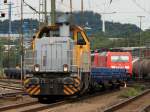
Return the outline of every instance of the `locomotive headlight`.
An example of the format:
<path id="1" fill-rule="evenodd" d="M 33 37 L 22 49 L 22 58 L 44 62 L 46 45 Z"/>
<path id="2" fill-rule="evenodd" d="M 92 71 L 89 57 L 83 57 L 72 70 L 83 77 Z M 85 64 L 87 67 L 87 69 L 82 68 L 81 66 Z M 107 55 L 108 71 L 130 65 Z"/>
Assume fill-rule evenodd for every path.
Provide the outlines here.
<path id="1" fill-rule="evenodd" d="M 64 72 L 68 72 L 68 65 L 66 64 L 63 65 L 63 70 Z"/>
<path id="2" fill-rule="evenodd" d="M 113 67 L 113 69 L 117 67 L 115 66 L 111 66 L 112 69 Z"/>
<path id="3" fill-rule="evenodd" d="M 129 66 L 125 66 L 125 69 L 129 69 L 130 67 Z"/>
<path id="4" fill-rule="evenodd" d="M 40 67 L 37 63 L 34 67 L 34 71 L 37 72 L 41 71 L 40 70 Z"/>

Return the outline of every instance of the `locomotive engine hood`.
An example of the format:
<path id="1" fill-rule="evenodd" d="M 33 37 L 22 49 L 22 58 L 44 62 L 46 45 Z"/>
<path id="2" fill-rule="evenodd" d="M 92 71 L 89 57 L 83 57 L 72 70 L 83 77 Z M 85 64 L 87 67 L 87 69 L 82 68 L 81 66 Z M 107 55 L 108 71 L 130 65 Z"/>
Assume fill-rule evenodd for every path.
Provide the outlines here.
<path id="1" fill-rule="evenodd" d="M 39 65 L 38 72 L 56 72 L 54 71 L 61 72 L 69 72 L 71 68 L 70 69 L 71 63 L 71 58 L 73 42 L 69 37 L 43 37 L 43 38 L 35 40 L 35 54 L 36 54 L 34 58 L 35 64 L 35 65 Z"/>

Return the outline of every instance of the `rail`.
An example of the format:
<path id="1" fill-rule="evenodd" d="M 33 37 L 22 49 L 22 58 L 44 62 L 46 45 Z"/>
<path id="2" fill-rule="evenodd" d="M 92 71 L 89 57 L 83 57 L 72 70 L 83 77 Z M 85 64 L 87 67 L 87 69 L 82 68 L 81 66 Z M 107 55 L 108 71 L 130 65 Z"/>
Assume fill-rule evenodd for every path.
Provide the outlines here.
<path id="1" fill-rule="evenodd" d="M 5 106 L 4 107 L 0 107 L 0 111 L 16 111 L 20 112 L 18 111 L 25 112 L 33 112 L 45 110 L 51 108 L 52 108 L 63 105 L 74 102 L 78 102 L 83 100 L 95 97 L 101 95 L 107 94 L 108 93 L 109 95 L 110 91 L 105 91 L 103 92 L 99 92 L 92 94 L 88 94 L 81 97 L 77 97 L 69 99 L 66 99 L 64 98 L 60 100 L 56 100 L 56 101 L 50 104 L 42 104 L 37 101 L 33 101 L 31 102 L 18 104 Z M 110 92 L 112 92 L 112 93 L 120 90 L 114 90 Z"/>
<path id="2" fill-rule="evenodd" d="M 33 101 L 31 102 L 23 103 L 19 104 L 15 104 L 6 106 L 0 107 L 0 111 L 5 111 L 14 109 L 18 108 L 32 105 L 37 104 L 39 103 L 37 101 Z"/>
<path id="3" fill-rule="evenodd" d="M 130 104 L 132 102 L 148 94 L 149 92 L 150 94 L 150 89 L 146 90 L 140 94 L 136 96 L 126 100 L 122 102 L 117 104 L 110 107 L 103 111 L 106 112 L 112 112 L 120 109 L 125 106 Z"/>
<path id="4" fill-rule="evenodd" d="M 26 93 L 24 92 L 15 92 L 11 93 L 8 93 L 0 94 L 0 98 L 4 98 L 17 97 L 20 95 L 26 95 Z"/>
<path id="5" fill-rule="evenodd" d="M 9 79 L 0 79 L 0 82 L 9 83 L 17 84 L 21 84 L 21 80 L 17 80 Z"/>
<path id="6" fill-rule="evenodd" d="M 0 111 L 15 111 L 28 112 L 32 112 L 44 110 L 49 108 L 59 106 L 65 103 L 65 101 L 60 101 L 55 103 L 49 104 L 41 104 L 37 101 L 31 101 L 33 102 L 28 102 L 24 103 L 11 105 L 0 107 Z"/>
<path id="7" fill-rule="evenodd" d="M 139 111 L 140 112 L 149 112 L 150 110 L 150 105 L 148 105 L 146 106 Z"/>
<path id="8" fill-rule="evenodd" d="M 0 87 L 3 88 L 11 89 L 14 90 L 23 91 L 23 87 L 20 86 L 20 87 L 13 85 L 5 84 L 1 84 L 0 82 Z"/>

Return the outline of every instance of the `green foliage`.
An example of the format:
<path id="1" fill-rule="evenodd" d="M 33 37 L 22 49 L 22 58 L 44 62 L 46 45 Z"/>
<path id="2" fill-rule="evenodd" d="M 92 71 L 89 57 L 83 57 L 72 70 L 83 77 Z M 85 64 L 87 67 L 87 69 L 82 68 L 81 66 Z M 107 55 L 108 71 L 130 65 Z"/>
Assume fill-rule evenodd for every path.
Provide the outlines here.
<path id="1" fill-rule="evenodd" d="M 0 78 L 4 78 L 5 76 L 4 71 L 0 66 Z"/>
<path id="2" fill-rule="evenodd" d="M 140 84 L 136 84 L 136 82 L 133 86 L 133 88 L 134 88 L 138 91 L 142 91 L 146 88 L 145 85 Z"/>
<path id="3" fill-rule="evenodd" d="M 134 88 L 128 88 L 127 90 L 120 95 L 120 97 L 128 98 L 138 95 L 140 93 Z"/>
<path id="4" fill-rule="evenodd" d="M 136 25 L 130 24 L 124 24 L 118 23 L 106 22 L 106 31 L 107 35 L 109 35 L 111 37 L 123 37 L 121 38 L 129 36 L 135 33 L 140 31 L 140 27 L 139 29 Z"/>
<path id="5" fill-rule="evenodd" d="M 93 49 L 108 48 L 119 47 L 123 47 L 128 45 L 128 40 L 127 42 L 126 38 L 124 38 L 116 40 L 111 40 L 109 39 L 107 34 L 99 33 L 97 33 L 91 41 L 91 48 Z"/>
<path id="6" fill-rule="evenodd" d="M 13 41 L 9 40 L 9 45 L 14 45 L 14 47 L 10 47 L 9 52 L 8 54 L 8 50 L 4 47 L 4 45 L 8 45 L 8 40 L 6 39 L 0 39 L 0 52 L 1 50 L 0 55 L 0 68 L 10 67 L 14 67 L 19 64 L 20 64 L 20 60 L 19 49 L 19 44 L 20 46 L 19 41 Z"/>
<path id="7" fill-rule="evenodd" d="M 141 93 L 145 88 L 145 86 L 140 84 L 136 84 L 134 85 L 132 86 L 134 87 L 128 88 L 124 91 L 121 93 L 120 97 L 129 98 L 137 95 Z"/>
<path id="8" fill-rule="evenodd" d="M 73 20 L 71 20 L 71 23 L 74 24 L 82 26 L 86 26 L 84 25 L 88 24 L 88 27 L 91 27 L 93 31 L 96 30 L 100 29 L 101 30 L 102 23 L 101 20 L 101 15 L 100 15 L 97 13 L 95 13 L 91 11 L 86 11 L 82 13 L 83 12 L 77 11 L 79 12 L 73 12 L 73 17 L 72 15 Z"/>
<path id="9" fill-rule="evenodd" d="M 101 35 L 96 35 L 92 41 L 91 42 L 92 49 L 97 49 L 102 47 L 105 48 L 109 48 L 107 47 L 111 46 L 111 42 L 107 39 L 109 38 L 105 38 L 105 36 Z"/>
<path id="10" fill-rule="evenodd" d="M 141 43 L 140 41 L 141 46 L 143 46 L 148 45 L 149 47 L 150 39 L 150 30 L 145 30 L 147 31 L 141 31 L 141 37 L 139 32 L 133 33 L 125 37 L 125 35 L 123 36 L 118 36 L 118 38 L 117 36 L 118 40 L 110 40 L 107 38 L 115 38 L 117 37 L 115 36 L 111 36 L 107 33 L 103 34 L 104 33 L 97 33 L 95 34 L 93 39 L 91 41 L 92 45 L 92 49 L 99 48 L 105 48 L 103 47 L 107 48 L 120 47 L 135 47 L 139 46 L 139 41 L 141 38 Z"/>
<path id="11" fill-rule="evenodd" d="M 9 27 L 9 20 L 3 20 L 5 21 L 0 21 L 0 33 L 3 34 L 8 34 L 9 29 L 8 31 Z M 28 30 L 35 29 L 39 28 L 38 27 L 38 21 L 37 20 L 29 19 L 24 19 L 23 23 L 27 22 L 28 23 L 28 27 L 27 25 Z M 21 32 L 21 30 L 20 29 L 22 28 L 20 28 L 21 24 L 20 20 L 15 20 L 13 21 L 12 22 L 12 33 L 17 34 Z"/>

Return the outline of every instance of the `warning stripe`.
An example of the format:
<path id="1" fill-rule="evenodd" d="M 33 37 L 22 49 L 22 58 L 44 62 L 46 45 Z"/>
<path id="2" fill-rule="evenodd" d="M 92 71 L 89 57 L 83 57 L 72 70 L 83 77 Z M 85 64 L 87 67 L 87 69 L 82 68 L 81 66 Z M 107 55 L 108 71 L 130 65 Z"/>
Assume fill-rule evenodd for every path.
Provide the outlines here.
<path id="1" fill-rule="evenodd" d="M 68 95 L 70 95 L 70 93 L 66 90 L 64 88 L 64 93 Z"/>
<path id="2" fill-rule="evenodd" d="M 39 85 L 37 86 L 36 87 L 31 90 L 33 91 L 30 91 L 30 94 L 34 94 L 36 91 L 40 89 L 40 86 Z"/>
<path id="3" fill-rule="evenodd" d="M 68 91 L 69 93 L 74 94 L 74 91 L 70 88 L 68 86 L 64 85 L 64 89 Z"/>
<path id="4" fill-rule="evenodd" d="M 80 83 L 80 79 L 76 78 L 75 79 L 74 78 L 75 82 L 79 84 Z"/>
<path id="5" fill-rule="evenodd" d="M 24 85 L 28 83 L 30 80 L 29 79 L 25 79 L 24 81 Z"/>
<path id="6" fill-rule="evenodd" d="M 74 87 L 75 86 L 70 85 L 68 86 L 75 92 L 79 91 Z"/>
<path id="7" fill-rule="evenodd" d="M 76 89 L 79 91 L 80 91 L 80 86 Z"/>
<path id="8" fill-rule="evenodd" d="M 36 86 L 32 86 L 25 91 L 28 93 Z"/>
<path id="9" fill-rule="evenodd" d="M 69 95 L 73 94 L 69 92 L 68 89 L 67 90 L 64 86 L 64 93 L 68 95 Z"/>
<path id="10" fill-rule="evenodd" d="M 33 94 L 36 95 L 40 94 L 40 89 Z"/>
<path id="11" fill-rule="evenodd" d="M 74 78 L 74 86 L 77 87 L 80 85 L 80 80 L 77 76 L 77 78 Z"/>

